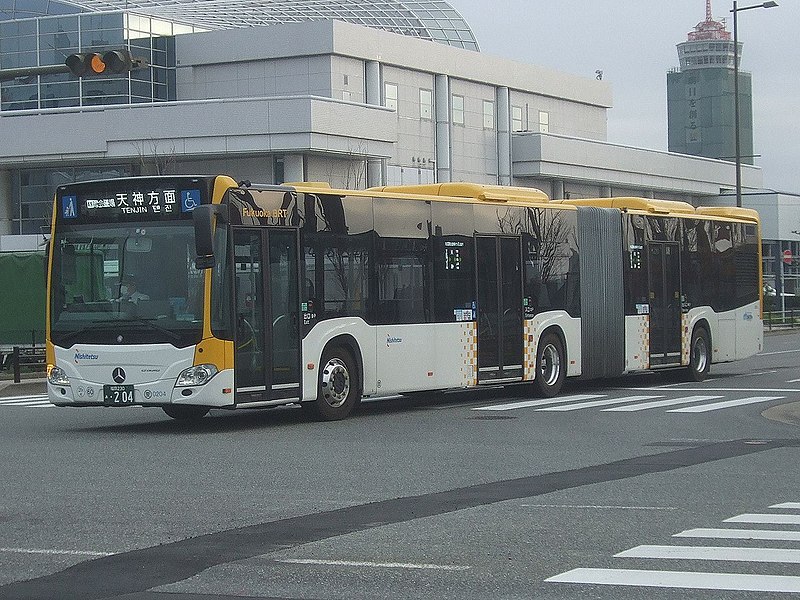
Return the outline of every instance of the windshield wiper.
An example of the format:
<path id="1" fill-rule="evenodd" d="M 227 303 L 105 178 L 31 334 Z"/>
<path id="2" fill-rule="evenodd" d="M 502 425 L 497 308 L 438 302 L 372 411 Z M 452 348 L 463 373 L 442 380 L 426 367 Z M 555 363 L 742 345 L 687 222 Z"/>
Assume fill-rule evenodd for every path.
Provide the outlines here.
<path id="1" fill-rule="evenodd" d="M 79 329 L 63 333 L 61 342 L 66 343 L 82 334 L 91 331 L 96 331 L 101 330 L 111 325 L 118 327 L 122 326 L 127 330 L 129 325 L 143 325 L 154 331 L 156 331 L 165 335 L 172 340 L 177 341 L 181 339 L 181 335 L 169 329 L 160 326 L 153 322 L 156 319 L 135 318 L 137 319 L 110 319 L 94 321 Z"/>

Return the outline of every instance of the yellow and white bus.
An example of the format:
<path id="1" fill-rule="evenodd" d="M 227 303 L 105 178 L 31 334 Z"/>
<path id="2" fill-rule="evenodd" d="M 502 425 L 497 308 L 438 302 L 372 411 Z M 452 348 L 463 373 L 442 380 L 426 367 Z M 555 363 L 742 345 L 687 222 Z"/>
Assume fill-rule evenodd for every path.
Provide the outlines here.
<path id="1" fill-rule="evenodd" d="M 239 185 L 228 177 L 169 176 L 96 181 L 62 186 L 56 191 L 49 262 L 47 329 L 48 394 L 56 406 L 157 406 L 176 419 L 200 418 L 211 408 L 240 409 L 299 403 L 323 420 L 346 418 L 362 398 L 526 382 L 540 395 L 557 395 L 566 377 L 601 378 L 642 370 L 681 367 L 694 381 L 704 379 L 711 364 L 750 357 L 762 348 L 760 230 L 757 212 L 733 208 L 695 208 L 688 204 L 638 198 L 550 201 L 540 190 L 456 183 L 340 191 L 315 182 L 278 186 Z"/>

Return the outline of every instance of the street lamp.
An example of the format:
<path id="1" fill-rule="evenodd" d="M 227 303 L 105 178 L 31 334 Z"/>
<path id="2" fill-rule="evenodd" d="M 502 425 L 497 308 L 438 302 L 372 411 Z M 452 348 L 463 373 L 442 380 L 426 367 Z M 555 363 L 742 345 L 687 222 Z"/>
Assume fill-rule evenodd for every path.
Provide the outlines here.
<path id="1" fill-rule="evenodd" d="M 731 10 L 733 17 L 734 59 L 734 96 L 735 118 L 735 160 L 736 182 L 736 207 L 742 207 L 741 164 L 740 131 L 739 82 L 739 51 L 738 40 L 737 17 L 738 12 L 746 10 L 761 8 L 773 8 L 778 6 L 777 2 L 773 1 L 769 1 L 759 4 L 742 7 L 737 7 L 737 0 L 733 0 L 733 9 Z"/>

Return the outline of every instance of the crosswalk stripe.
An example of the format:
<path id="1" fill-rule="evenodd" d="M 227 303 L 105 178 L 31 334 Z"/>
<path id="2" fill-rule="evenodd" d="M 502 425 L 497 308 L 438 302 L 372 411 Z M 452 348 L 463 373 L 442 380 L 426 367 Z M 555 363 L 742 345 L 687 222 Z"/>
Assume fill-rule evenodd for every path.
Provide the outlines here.
<path id="1" fill-rule="evenodd" d="M 23 402 L 38 401 L 47 400 L 48 396 L 46 395 L 39 395 L 35 396 L 24 396 L 9 398 L 4 398 L 0 399 L 0 404 L 4 404 L 11 405 L 17 403 Z"/>
<path id="2" fill-rule="evenodd" d="M 800 515 L 774 514 L 769 514 L 748 513 L 725 519 L 724 522 L 739 523 L 774 524 L 779 525 L 800 525 Z"/>
<path id="3" fill-rule="evenodd" d="M 638 402 L 651 399 L 661 398 L 664 396 L 632 396 L 626 397 L 592 401 L 573 404 L 563 405 L 537 409 L 535 411 L 571 411 L 600 406 L 604 406 L 629 402 Z"/>
<path id="4" fill-rule="evenodd" d="M 695 546 L 641 545 L 614 555 L 615 557 L 626 558 L 675 559 L 750 562 L 779 563 L 800 563 L 800 549 L 760 548 L 711 546 Z"/>
<path id="5" fill-rule="evenodd" d="M 678 398 L 631 405 L 612 408 L 602 409 L 603 412 L 632 412 L 680 404 L 685 404 L 721 398 L 724 396 L 699 396 L 690 396 Z"/>
<path id="6" fill-rule="evenodd" d="M 0 405 L 9 406 L 19 406 L 42 405 L 50 405 L 49 401 L 45 399 L 29 399 L 25 400 L 5 401 L 0 401 Z"/>
<path id="7" fill-rule="evenodd" d="M 603 397 L 604 395 L 594 394 L 579 395 L 567 396 L 544 399 L 502 404 L 473 408 L 474 411 L 503 411 L 553 404 L 557 404 Z"/>
<path id="8" fill-rule="evenodd" d="M 782 396 L 757 396 L 755 397 L 745 398 L 725 401 L 702 405 L 669 410 L 665 412 L 680 413 L 696 413 L 713 411 L 732 407 L 765 402 L 785 398 Z"/>
<path id="9" fill-rule="evenodd" d="M 544 581 L 556 582 L 669 588 L 692 589 L 704 589 L 738 591 L 785 592 L 800 592 L 800 577 L 794 576 L 763 575 L 732 573 L 718 573 L 617 569 L 578 568 L 547 579 Z"/>
<path id="10" fill-rule="evenodd" d="M 675 537 L 726 539 L 765 540 L 796 541 L 800 541 L 800 531 L 761 530 L 751 529 L 733 529 L 711 528 L 696 528 L 683 531 L 672 536 Z"/>
<path id="11" fill-rule="evenodd" d="M 786 502 L 770 506 L 769 508 L 774 509 L 800 509 L 800 502 Z"/>

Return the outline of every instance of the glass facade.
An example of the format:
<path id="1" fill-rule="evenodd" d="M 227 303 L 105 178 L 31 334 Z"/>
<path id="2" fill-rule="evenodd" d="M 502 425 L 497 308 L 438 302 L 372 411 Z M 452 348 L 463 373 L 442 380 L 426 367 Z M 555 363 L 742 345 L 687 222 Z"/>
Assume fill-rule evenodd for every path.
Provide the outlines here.
<path id="1" fill-rule="evenodd" d="M 0 110 L 4 111 L 45 109 L 62 107 L 167 101 L 176 99 L 174 27 L 172 23 L 132 14 L 115 12 L 111 13 L 93 13 L 0 21 L 0 69 L 20 68 L 62 64 L 67 56 L 77 52 L 128 49 L 134 57 L 142 59 L 149 67 L 134 70 L 128 73 L 78 78 L 69 73 L 34 75 L 0 82 Z"/>
<path id="2" fill-rule="evenodd" d="M 438 42 L 444 44 L 478 51 L 479 47 L 473 32 L 460 14 L 446 0 L 315 0 L 311 3 L 307 0 L 230 0 L 224 3 L 217 0 L 138 0 L 134 3 L 123 0 L 0 0 L 0 21 L 66 13 L 91 13 L 134 10 L 165 22 L 184 23 L 203 29 L 223 29 L 315 20 L 339 20 Z M 180 32 L 174 31 L 157 35 L 172 35 Z"/>
<path id="3" fill-rule="evenodd" d="M 78 167 L 57 169 L 27 169 L 14 172 L 11 183 L 12 187 L 12 197 L 20 200 L 14 204 L 13 233 L 26 234 L 41 234 L 49 232 L 53 203 L 53 192 L 58 186 L 78 181 L 86 181 L 100 179 L 110 179 L 133 175 L 129 166 L 97 166 L 95 167 Z"/>

